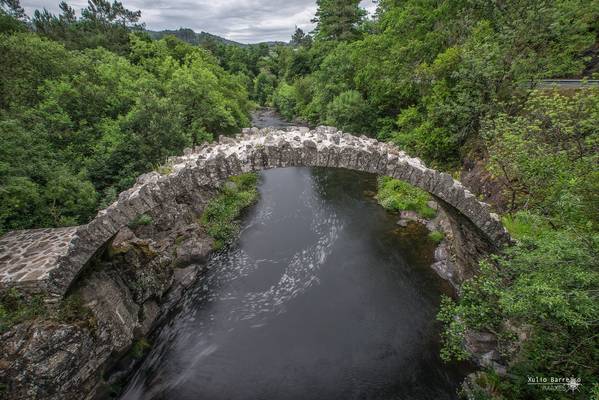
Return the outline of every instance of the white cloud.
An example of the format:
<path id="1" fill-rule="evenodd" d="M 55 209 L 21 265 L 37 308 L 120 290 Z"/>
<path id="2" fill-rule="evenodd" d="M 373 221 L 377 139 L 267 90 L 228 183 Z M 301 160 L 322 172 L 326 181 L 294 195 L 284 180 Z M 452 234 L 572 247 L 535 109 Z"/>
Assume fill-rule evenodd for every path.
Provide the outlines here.
<path id="1" fill-rule="evenodd" d="M 147 28 L 152 30 L 175 29 L 182 27 L 190 28 L 197 32 L 206 31 L 229 39 L 247 43 L 276 40 L 283 41 L 289 41 L 296 25 L 308 32 L 313 29 L 313 25 L 310 21 L 314 16 L 316 9 L 316 0 L 310 0 L 148 0 L 123 0 L 124 6 L 130 9 L 142 11 L 142 19 L 146 24 Z M 59 0 L 20 0 L 29 15 L 36 9 L 46 8 L 52 12 L 57 13 Z M 67 0 L 68 4 L 78 11 L 87 5 L 87 0 Z M 375 6 L 371 0 L 362 0 L 362 6 L 372 12 Z"/>

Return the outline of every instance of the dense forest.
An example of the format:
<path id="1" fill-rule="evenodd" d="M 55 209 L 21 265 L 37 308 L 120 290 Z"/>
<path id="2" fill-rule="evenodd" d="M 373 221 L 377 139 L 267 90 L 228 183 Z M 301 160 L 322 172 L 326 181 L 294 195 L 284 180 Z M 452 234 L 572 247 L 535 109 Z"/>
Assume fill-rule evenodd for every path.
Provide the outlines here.
<path id="1" fill-rule="evenodd" d="M 85 223 L 101 207 L 107 205 L 141 173 L 159 167 L 170 154 L 248 125 L 250 109 L 258 105 L 275 107 L 285 118 L 312 124 L 328 124 L 356 134 L 364 134 L 390 141 L 459 178 L 473 164 L 492 190 L 479 193 L 496 208 L 517 244 L 482 263 L 478 276 L 464 285 L 458 300 L 444 299 L 438 318 L 445 324 L 443 358 L 462 360 L 469 357 L 462 345 L 467 330 L 496 333 L 502 357 L 509 367 L 501 373 L 491 368 L 479 373 L 472 396 L 478 399 L 538 398 L 540 391 L 527 383 L 528 376 L 578 377 L 583 383 L 573 398 L 587 399 L 599 393 L 599 87 L 571 89 L 539 87 L 540 80 L 548 78 L 599 78 L 599 2 L 592 0 L 454 0 L 379 0 L 376 14 L 368 17 L 357 0 L 317 0 L 316 29 L 309 34 L 297 29 L 288 45 L 237 46 L 208 39 L 197 47 L 169 35 L 154 41 L 144 30 L 139 13 L 104 0 L 91 0 L 79 18 L 64 1 L 59 16 L 43 11 L 27 17 L 16 0 L 1 0 L 0 29 L 0 140 L 0 233 L 15 229 Z M 380 189 L 391 199 L 393 191 L 410 191 L 403 186 L 383 178 Z M 572 393 L 554 392 L 551 398 L 572 398 Z M 401 209 L 403 202 L 385 205 Z"/>
<path id="2" fill-rule="evenodd" d="M 235 132 L 249 124 L 250 102 L 247 91 L 247 77 L 227 72 L 210 52 L 170 37 L 154 41 L 144 34 L 139 23 L 140 13 L 127 10 L 118 3 L 95 1 L 84 9 L 79 19 L 66 3 L 61 3 L 62 13 L 58 16 L 39 11 L 28 21 L 17 3 L 5 3 L 0 28 L 0 70 L 3 78 L 0 84 L 0 232 L 23 228 L 84 224 L 98 209 L 111 203 L 119 192 L 131 186 L 138 175 L 158 167 L 168 156 L 181 153 L 183 148 L 211 140 L 216 135 Z"/>

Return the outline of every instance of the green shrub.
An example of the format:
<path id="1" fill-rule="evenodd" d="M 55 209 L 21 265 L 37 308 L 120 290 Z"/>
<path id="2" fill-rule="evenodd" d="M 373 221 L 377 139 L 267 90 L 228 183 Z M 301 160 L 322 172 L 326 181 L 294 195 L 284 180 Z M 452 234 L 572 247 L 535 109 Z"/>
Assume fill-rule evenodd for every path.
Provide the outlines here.
<path id="1" fill-rule="evenodd" d="M 520 211 L 511 215 L 505 215 L 502 219 L 503 224 L 513 238 L 519 240 L 531 239 L 539 236 L 543 232 L 550 230 L 550 226 L 545 219 L 540 216 L 527 211 Z"/>
<path id="2" fill-rule="evenodd" d="M 218 195 L 208 203 L 201 218 L 201 222 L 207 232 L 215 241 L 215 249 L 221 248 L 237 234 L 238 230 L 238 226 L 234 221 L 240 214 L 242 210 L 255 202 L 258 196 L 257 185 L 258 179 L 258 175 L 254 173 L 249 173 L 230 178 L 227 184 L 225 184 Z"/>
<path id="3" fill-rule="evenodd" d="M 480 273 L 462 286 L 461 296 L 456 302 L 446 299 L 443 303 L 438 318 L 446 324 L 443 336 L 444 345 L 442 354 L 445 359 L 463 359 L 467 356 L 462 346 L 465 331 L 469 329 L 495 332 L 499 339 L 499 348 L 511 360 L 507 377 L 502 378 L 501 394 L 506 398 L 533 398 L 538 394 L 537 389 L 526 384 L 526 376 L 551 376 L 576 377 L 582 379 L 580 398 L 589 398 L 593 386 L 599 384 L 599 336 L 596 331 L 599 318 L 599 251 L 599 234 L 586 231 L 545 229 L 535 218 L 529 227 L 524 227 L 524 220 L 519 218 L 517 226 L 521 235 L 519 244 L 506 250 L 504 255 L 495 257 L 481 265 Z M 521 343 L 515 329 L 526 332 L 528 339 Z"/>
<path id="4" fill-rule="evenodd" d="M 543 215 L 551 216 L 551 222 L 557 226 L 592 223 L 599 220 L 599 177 L 597 144 L 599 140 L 599 88 L 579 90 L 574 95 L 563 95 L 558 92 L 532 92 L 519 115 L 500 114 L 484 125 L 490 159 L 488 168 L 503 186 L 513 210 L 527 209 Z"/>
<path id="5" fill-rule="evenodd" d="M 269 104 L 272 100 L 273 94 L 275 91 L 276 82 L 276 78 L 273 74 L 266 70 L 262 70 L 256 77 L 254 80 L 253 95 L 254 99 L 261 105 L 265 105 Z"/>
<path id="6" fill-rule="evenodd" d="M 150 170 L 168 157 L 179 154 L 186 148 L 212 140 L 213 135 L 233 133 L 249 124 L 250 103 L 247 90 L 247 77 L 225 71 L 214 56 L 199 46 L 193 46 L 173 38 L 153 41 L 131 34 L 119 23 L 125 42 L 117 45 L 127 57 L 110 52 L 106 46 L 81 51 L 69 50 L 75 37 L 93 42 L 97 39 L 104 44 L 116 44 L 103 36 L 109 24 L 91 38 L 78 22 L 72 24 L 61 21 L 61 33 L 70 32 L 66 47 L 53 40 L 42 38 L 46 31 L 26 32 L 0 36 L 0 67 L 3 77 L 0 83 L 0 217 L 0 234 L 9 230 L 86 224 L 112 197 L 105 194 L 118 193 L 130 187 L 139 175 Z"/>
<path id="7" fill-rule="evenodd" d="M 277 89 L 273 97 L 273 101 L 274 105 L 279 112 L 283 117 L 289 121 L 295 117 L 297 113 L 296 107 L 297 103 L 297 95 L 295 87 L 283 82 Z"/>
<path id="8" fill-rule="evenodd" d="M 436 211 L 429 207 L 427 203 L 431 200 L 430 195 L 422 190 L 402 181 L 388 177 L 381 177 L 378 181 L 378 189 L 377 200 L 385 209 L 396 212 L 403 211 L 416 211 L 421 217 L 429 219 L 436 215 Z"/>

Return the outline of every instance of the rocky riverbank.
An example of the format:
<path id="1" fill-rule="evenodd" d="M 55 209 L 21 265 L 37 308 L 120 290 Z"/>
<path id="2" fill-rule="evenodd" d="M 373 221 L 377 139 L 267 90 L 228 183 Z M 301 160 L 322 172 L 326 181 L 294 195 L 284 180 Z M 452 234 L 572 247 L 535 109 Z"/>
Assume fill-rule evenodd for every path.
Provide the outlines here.
<path id="1" fill-rule="evenodd" d="M 110 392 L 123 374 L 139 355 L 131 353 L 132 345 L 143 341 L 178 302 L 185 291 L 196 279 L 215 243 L 199 223 L 203 200 L 194 201 L 176 203 L 169 212 L 150 213 L 139 216 L 135 222 L 120 230 L 110 243 L 100 250 L 83 273 L 76 287 L 70 290 L 66 300 L 76 305 L 75 310 L 65 319 L 63 304 L 47 306 L 44 314 L 35 319 L 18 324 L 1 335 L 0 366 L 3 387 L 0 398 L 13 400 L 22 399 L 90 399 Z M 108 373 L 119 362 L 121 370 L 115 374 Z M 216 193 L 206 191 L 203 198 L 211 198 Z"/>

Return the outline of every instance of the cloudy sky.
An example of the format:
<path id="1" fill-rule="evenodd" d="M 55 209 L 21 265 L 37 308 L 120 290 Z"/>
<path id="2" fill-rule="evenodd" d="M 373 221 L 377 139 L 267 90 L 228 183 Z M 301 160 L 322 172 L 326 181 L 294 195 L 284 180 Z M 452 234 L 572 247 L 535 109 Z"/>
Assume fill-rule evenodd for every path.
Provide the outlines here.
<path id="1" fill-rule="evenodd" d="M 283 41 L 288 41 L 296 25 L 308 32 L 314 27 L 310 22 L 316 12 L 316 0 L 123 0 L 124 5 L 129 9 L 142 11 L 142 18 L 149 30 L 175 29 L 182 27 L 190 28 L 198 32 L 205 31 L 233 40 L 245 43 L 276 40 Z M 26 10 L 28 15 L 32 15 L 35 9 L 45 8 L 54 13 L 58 12 L 58 4 L 61 0 L 21 0 L 21 4 Z M 87 4 L 87 0 L 66 0 L 70 5 L 78 11 Z M 371 11 L 376 7 L 371 0 L 362 0 L 362 6 Z"/>

